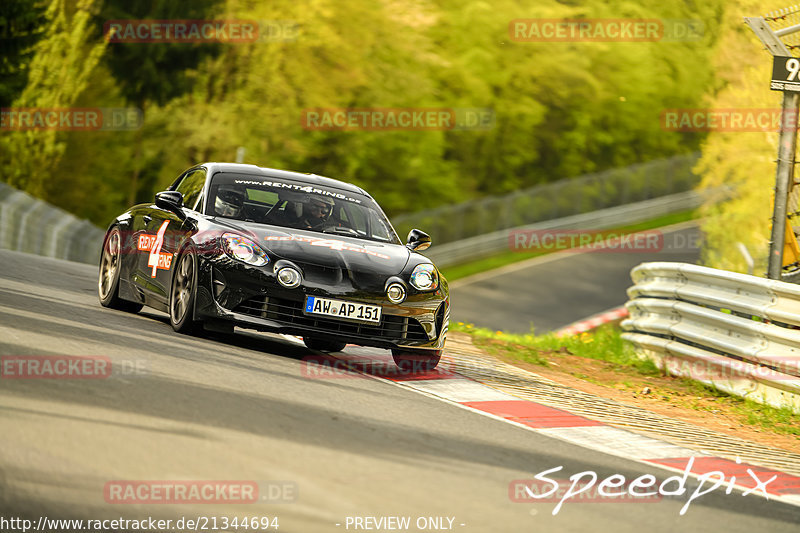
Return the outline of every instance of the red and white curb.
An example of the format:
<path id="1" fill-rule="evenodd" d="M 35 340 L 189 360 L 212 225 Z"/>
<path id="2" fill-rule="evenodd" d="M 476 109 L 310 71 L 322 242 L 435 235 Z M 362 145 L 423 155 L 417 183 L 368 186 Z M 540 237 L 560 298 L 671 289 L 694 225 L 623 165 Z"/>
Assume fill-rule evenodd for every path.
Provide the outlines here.
<path id="1" fill-rule="evenodd" d="M 629 315 L 628 311 L 623 305 L 591 316 L 585 319 L 573 323 L 560 329 L 555 332 L 556 336 L 566 336 L 579 334 L 596 328 L 604 324 L 625 318 Z"/>
<path id="2" fill-rule="evenodd" d="M 499 419 L 538 433 L 596 451 L 677 472 L 683 472 L 692 458 L 691 477 L 698 478 L 704 474 L 717 471 L 722 472 L 727 480 L 735 478 L 734 486 L 742 490 L 753 489 L 756 484 L 753 477 L 746 471 L 750 469 L 761 481 L 777 476 L 764 488 L 771 498 L 800 506 L 800 477 L 778 471 L 712 456 L 667 442 L 621 429 L 562 410 L 518 398 L 464 377 L 449 375 L 444 379 L 416 379 L 412 376 L 390 378 L 396 383 L 419 392 L 455 403 L 473 411 Z"/>
<path id="3" fill-rule="evenodd" d="M 764 489 L 769 498 L 800 506 L 800 477 L 775 470 L 725 459 L 618 428 L 556 408 L 521 399 L 450 371 L 437 369 L 426 373 L 404 375 L 397 371 L 387 372 L 394 364 L 389 352 L 352 346 L 348 346 L 347 353 L 341 352 L 330 356 L 338 361 L 349 363 L 360 373 L 369 378 L 391 382 L 399 386 L 451 403 L 480 414 L 553 438 L 596 451 L 675 472 L 684 472 L 688 463 L 692 461 L 689 477 L 697 478 L 708 473 L 718 471 L 723 473 L 726 479 L 736 479 L 731 484 L 742 492 L 756 487 L 753 475 L 748 474 L 748 468 L 762 481 L 776 476 Z M 292 342 L 303 342 L 287 336 Z M 753 494 L 764 495 L 757 489 Z"/>

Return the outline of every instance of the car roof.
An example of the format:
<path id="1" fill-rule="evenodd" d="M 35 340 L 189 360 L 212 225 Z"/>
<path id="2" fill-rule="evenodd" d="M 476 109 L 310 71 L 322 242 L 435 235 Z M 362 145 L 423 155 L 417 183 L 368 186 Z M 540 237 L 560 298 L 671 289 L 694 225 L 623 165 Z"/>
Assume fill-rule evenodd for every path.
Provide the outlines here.
<path id="1" fill-rule="evenodd" d="M 358 193 L 372 198 L 368 193 L 358 186 L 342 181 L 314 174 L 282 170 L 265 167 L 249 164 L 231 163 L 209 162 L 198 166 L 206 167 L 209 171 L 209 175 L 218 172 L 231 172 L 276 178 L 281 178 L 316 185 Z"/>

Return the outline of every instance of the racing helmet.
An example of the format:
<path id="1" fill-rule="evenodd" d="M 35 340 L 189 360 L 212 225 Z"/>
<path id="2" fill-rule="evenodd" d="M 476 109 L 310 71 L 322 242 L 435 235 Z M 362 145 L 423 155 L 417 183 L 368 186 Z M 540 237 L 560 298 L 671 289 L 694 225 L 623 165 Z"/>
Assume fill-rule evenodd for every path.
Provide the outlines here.
<path id="1" fill-rule="evenodd" d="M 335 203 L 333 199 L 329 197 L 318 195 L 310 195 L 304 205 L 304 209 L 307 208 L 309 214 L 315 215 L 318 209 L 322 212 L 320 217 L 316 217 L 320 220 L 326 220 L 331 216 Z"/>
<path id="2" fill-rule="evenodd" d="M 243 191 L 236 187 L 228 185 L 219 185 L 214 203 L 214 210 L 216 215 L 235 218 L 240 216 L 244 204 L 245 196 Z"/>

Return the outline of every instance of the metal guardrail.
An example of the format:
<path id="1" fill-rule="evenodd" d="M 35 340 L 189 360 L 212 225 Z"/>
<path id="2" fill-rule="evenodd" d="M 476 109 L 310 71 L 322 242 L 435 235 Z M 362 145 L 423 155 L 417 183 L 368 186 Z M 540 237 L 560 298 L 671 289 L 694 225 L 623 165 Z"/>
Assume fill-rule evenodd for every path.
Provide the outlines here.
<path id="1" fill-rule="evenodd" d="M 8 249 L 85 263 L 96 264 L 104 233 L 102 229 L 65 211 L 0 182 L 0 248 Z M 424 254 L 430 257 L 441 267 L 465 262 L 500 253 L 508 249 L 509 232 L 516 230 L 580 229 L 602 229 L 632 224 L 674 212 L 696 208 L 702 203 L 703 197 L 694 190 L 641 202 L 609 208 L 520 227 L 506 229 L 442 245 L 434 242 L 434 248 Z"/>
<path id="2" fill-rule="evenodd" d="M 691 190 L 700 183 L 700 177 L 692 171 L 699 157 L 699 152 L 629 166 L 543 184 L 502 195 L 400 215 L 392 218 L 392 223 L 400 235 L 405 236 L 411 228 L 418 228 L 430 234 L 436 246 L 503 230 L 639 202 Z"/>
<path id="3" fill-rule="evenodd" d="M 704 196 L 694 191 L 690 191 L 644 201 L 546 221 L 540 223 L 506 229 L 450 243 L 440 245 L 433 241 L 433 246 L 423 254 L 430 258 L 440 267 L 454 265 L 494 255 L 509 250 L 509 236 L 512 231 L 537 231 L 563 229 L 595 230 L 612 228 L 634 224 L 668 214 L 697 208 L 704 202 Z"/>
<path id="4" fill-rule="evenodd" d="M 86 220 L 80 219 L 65 211 L 0 182 L 0 248 L 8 249 L 67 260 L 94 264 L 98 262 L 105 231 Z"/>
<path id="5" fill-rule="evenodd" d="M 635 285 L 628 289 L 629 300 L 626 305 L 630 317 L 622 322 L 623 338 L 633 343 L 641 355 L 652 360 L 667 373 L 696 380 L 731 394 L 778 407 L 787 407 L 800 414 L 800 286 L 780 281 L 682 263 L 653 262 L 641 264 L 632 270 L 631 275 Z"/>

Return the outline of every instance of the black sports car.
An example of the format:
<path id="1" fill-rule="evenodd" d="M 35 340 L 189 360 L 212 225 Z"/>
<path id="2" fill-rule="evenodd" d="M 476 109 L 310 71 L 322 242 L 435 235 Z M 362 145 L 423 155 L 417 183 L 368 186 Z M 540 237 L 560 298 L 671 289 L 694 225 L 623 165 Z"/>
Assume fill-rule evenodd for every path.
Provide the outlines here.
<path id="1" fill-rule="evenodd" d="M 430 260 L 418 253 L 431 245 L 428 235 L 412 229 L 404 246 L 377 203 L 361 187 L 319 176 L 231 163 L 206 163 L 185 171 L 168 189 L 155 195 L 155 203 L 136 205 L 115 219 L 107 231 L 102 249 L 98 287 L 100 302 L 107 307 L 137 312 L 145 305 L 168 312 L 173 329 L 184 334 L 201 330 L 231 332 L 234 326 L 301 336 L 310 350 L 339 351 L 348 343 L 391 349 L 395 362 L 402 368 L 432 369 L 437 365 L 445 342 L 449 316 L 449 295 L 447 283 Z"/>

